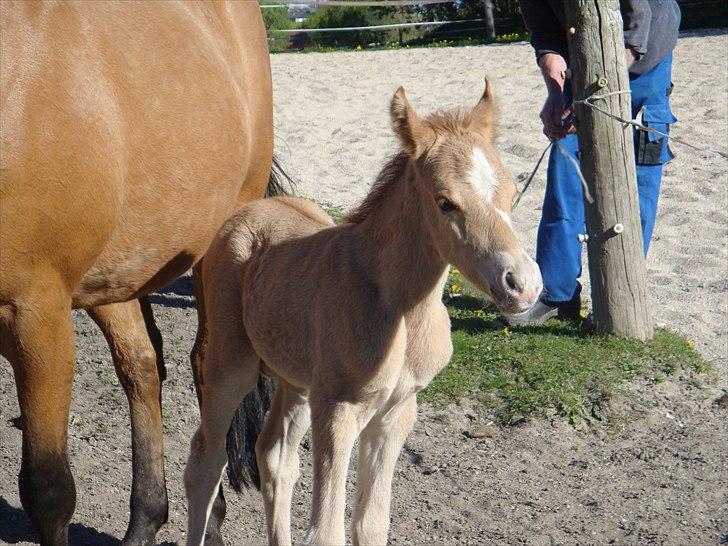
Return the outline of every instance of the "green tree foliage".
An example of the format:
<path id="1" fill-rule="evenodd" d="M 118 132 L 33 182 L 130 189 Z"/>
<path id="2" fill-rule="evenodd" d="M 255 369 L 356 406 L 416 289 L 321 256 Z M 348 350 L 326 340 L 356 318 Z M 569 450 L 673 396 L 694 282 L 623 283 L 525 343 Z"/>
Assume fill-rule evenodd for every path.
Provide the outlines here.
<path id="1" fill-rule="evenodd" d="M 293 24 L 288 18 L 288 11 L 286 6 L 279 8 L 267 8 L 261 10 L 266 31 L 280 30 L 293 28 Z"/>
<path id="2" fill-rule="evenodd" d="M 319 11 L 306 19 L 302 28 L 331 28 L 371 26 L 378 23 L 373 9 L 354 7 L 328 7 Z M 312 41 L 321 45 L 331 47 L 337 47 L 346 46 L 351 47 L 362 46 L 377 41 L 378 35 L 373 31 L 364 30 L 360 31 L 349 31 L 316 33 L 311 36 Z"/>
<path id="3" fill-rule="evenodd" d="M 307 19 L 303 24 L 303 28 L 328 28 L 357 27 L 414 22 L 422 20 L 422 12 L 415 7 L 323 7 L 319 7 L 319 11 Z M 312 34 L 311 39 L 319 45 L 330 47 L 347 47 L 366 46 L 374 43 L 378 44 L 401 40 L 412 37 L 416 30 L 407 29 L 349 31 L 341 32 L 329 32 Z"/>
<path id="4" fill-rule="evenodd" d="M 424 18 L 429 21 L 464 21 L 482 19 L 485 17 L 483 0 L 461 0 L 457 2 L 425 5 L 421 7 Z M 419 41 L 423 42 L 444 40 L 458 40 L 468 38 L 480 40 L 485 38 L 485 32 L 484 21 L 472 21 L 465 23 L 451 23 L 428 30 Z M 518 0 L 493 0 L 496 35 L 520 33 L 526 31 L 521 17 Z"/>

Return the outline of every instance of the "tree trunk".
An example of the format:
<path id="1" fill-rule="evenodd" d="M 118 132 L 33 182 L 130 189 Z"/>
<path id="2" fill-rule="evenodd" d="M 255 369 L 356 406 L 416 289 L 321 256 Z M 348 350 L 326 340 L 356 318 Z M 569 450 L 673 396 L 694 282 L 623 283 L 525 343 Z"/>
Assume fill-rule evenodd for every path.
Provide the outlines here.
<path id="1" fill-rule="evenodd" d="M 632 129 L 584 105 L 577 104 L 575 109 L 580 151 L 581 167 L 594 203 L 585 203 L 587 225 L 589 270 L 591 281 L 594 320 L 598 331 L 644 340 L 652 339 L 653 331 L 646 292 L 646 277 L 637 189 Z M 572 91 L 574 100 L 621 90 L 629 91 L 629 80 L 626 67 L 622 22 L 618 0 L 577 0 L 565 2 L 569 41 L 569 53 L 572 72 Z M 626 119 L 632 119 L 630 94 L 624 92 L 595 102 L 600 108 Z"/>
<path id="2" fill-rule="evenodd" d="M 486 37 L 486 42 L 494 42 L 496 38 L 495 26 L 494 19 L 494 8 L 492 0 L 483 0 L 484 10 L 485 25 Z"/>

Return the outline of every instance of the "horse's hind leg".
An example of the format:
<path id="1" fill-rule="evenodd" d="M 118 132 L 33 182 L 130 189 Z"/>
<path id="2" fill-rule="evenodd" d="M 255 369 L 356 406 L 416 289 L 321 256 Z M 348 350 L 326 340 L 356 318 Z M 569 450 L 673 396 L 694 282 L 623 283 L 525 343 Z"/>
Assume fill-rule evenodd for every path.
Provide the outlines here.
<path id="1" fill-rule="evenodd" d="M 76 497 L 74 484 L 67 458 L 67 428 L 75 359 L 74 334 L 71 319 L 71 300 L 63 283 L 52 283 L 47 279 L 37 279 L 37 285 L 45 287 L 42 293 L 15 303 L 13 309 L 2 316 L 0 351 L 10 360 L 14 372 L 20 409 L 23 422 L 22 459 L 19 481 L 20 499 L 43 545 L 62 545 L 67 543 L 68 523 L 74 511 Z"/>
<path id="2" fill-rule="evenodd" d="M 310 424 L 310 415 L 306 393 L 278 379 L 274 399 L 263 429 L 256 444 L 256 451 L 261 477 L 261 490 L 265 505 L 269 545 L 284 545 L 291 544 L 290 529 L 290 513 L 293 488 L 300 474 L 298 448 L 302 438 Z"/>
<path id="3" fill-rule="evenodd" d="M 184 477 L 188 504 L 188 523 L 187 544 L 202 544 L 206 526 L 227 460 L 225 441 L 232 417 L 243 396 L 255 386 L 259 371 L 259 357 L 253 350 L 241 324 L 242 318 L 235 320 L 231 315 L 230 320 L 218 320 L 210 333 L 204 362 L 199 372 L 201 376 L 201 423 L 192 439 L 189 458 Z"/>
<path id="4" fill-rule="evenodd" d="M 88 310 L 89 314 L 102 330 L 110 347 L 117 375 L 128 399 L 130 410 L 132 434 L 132 490 L 130 502 L 130 520 L 123 544 L 153 544 L 157 530 L 167 521 L 167 494 L 165 482 L 162 418 L 161 411 L 161 383 L 165 375 L 162 351 L 162 338 L 155 324 L 148 298 L 96 307 Z"/>
<path id="5" fill-rule="evenodd" d="M 386 544 L 390 519 L 390 503 L 392 478 L 396 462 L 405 440 L 416 420 L 416 396 L 412 395 L 381 416 L 376 416 L 367 424 L 360 437 L 358 466 L 357 489 L 352 520 L 352 537 L 354 545 L 371 545 Z"/>

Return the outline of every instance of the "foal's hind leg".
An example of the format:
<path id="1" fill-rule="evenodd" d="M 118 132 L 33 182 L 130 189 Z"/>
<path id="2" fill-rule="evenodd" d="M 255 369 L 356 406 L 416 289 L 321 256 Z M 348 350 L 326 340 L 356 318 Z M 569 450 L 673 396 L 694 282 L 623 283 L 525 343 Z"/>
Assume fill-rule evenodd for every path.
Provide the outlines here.
<path id="1" fill-rule="evenodd" d="M 357 485 L 354 511 L 352 517 L 352 538 L 355 545 L 387 544 L 390 515 L 391 484 L 395 465 L 407 435 L 410 431 L 416 419 L 416 396 L 412 395 L 381 416 L 377 415 L 367 424 L 360 437 Z"/>
<path id="2" fill-rule="evenodd" d="M 198 406 L 202 408 L 202 373 L 208 342 L 208 334 L 207 317 L 202 276 L 203 257 L 193 268 L 193 284 L 195 292 L 198 322 L 195 341 L 190 356 L 193 379 L 198 400 Z M 208 518 L 207 529 L 204 542 L 208 545 L 220 545 L 224 544 L 221 534 L 221 529 L 226 513 L 226 503 L 222 486 L 220 485 Z"/>
<path id="3" fill-rule="evenodd" d="M 71 300 L 64 283 L 47 278 L 36 278 L 34 284 L 44 288 L 31 297 L 14 303 L 12 310 L 7 306 L 1 306 L 0 352 L 10 360 L 14 372 L 19 403 L 23 423 L 22 446 L 22 462 L 19 477 L 20 499 L 43 545 L 63 545 L 67 543 L 68 523 L 74 511 L 76 495 L 67 455 L 67 427 L 74 368 L 74 334 L 71 319 Z"/>
<path id="4" fill-rule="evenodd" d="M 148 298 L 144 297 L 138 300 L 96 307 L 88 310 L 89 314 L 102 330 L 110 347 L 117 375 L 128 399 L 130 409 L 132 433 L 132 490 L 130 502 L 130 520 L 123 544 L 153 544 L 156 532 L 167 520 L 168 509 L 164 467 L 163 434 L 161 410 L 161 381 L 166 377 L 162 352 L 162 338 L 155 324 Z"/>
<path id="5" fill-rule="evenodd" d="M 298 448 L 302 438 L 310 424 L 310 415 L 306 393 L 279 379 L 274 399 L 263 429 L 256 444 L 256 453 L 261 475 L 261 490 L 265 505 L 269 545 L 284 545 L 291 544 L 290 529 L 290 513 L 293 488 L 300 474 Z"/>
<path id="6" fill-rule="evenodd" d="M 225 441 L 232 417 L 243 396 L 255 386 L 259 369 L 259 358 L 250 345 L 241 324 L 234 320 L 225 321 L 219 320 L 210 334 L 205 360 L 201 371 L 201 423 L 192 439 L 189 458 L 184 477 L 188 506 L 188 520 L 187 545 L 202 544 L 206 526 L 227 460 Z"/>

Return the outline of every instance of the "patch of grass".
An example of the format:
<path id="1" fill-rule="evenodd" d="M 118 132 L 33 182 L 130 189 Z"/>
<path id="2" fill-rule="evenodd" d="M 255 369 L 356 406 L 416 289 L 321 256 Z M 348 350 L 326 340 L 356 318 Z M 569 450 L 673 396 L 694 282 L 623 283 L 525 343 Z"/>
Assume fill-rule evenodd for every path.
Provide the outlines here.
<path id="1" fill-rule="evenodd" d="M 333 219 L 336 224 L 340 223 L 345 213 L 344 209 L 342 206 L 326 202 L 324 203 L 319 203 L 319 206 Z"/>
<path id="2" fill-rule="evenodd" d="M 621 384 L 638 376 L 657 382 L 681 369 L 702 373 L 712 370 L 694 348 L 692 343 L 676 333 L 663 329 L 656 330 L 654 339 L 648 343 L 597 334 L 586 330 L 581 324 L 552 321 L 542 326 L 511 329 L 499 320 L 497 311 L 484 305 L 476 290 L 468 285 L 455 270 L 448 282 L 445 298 L 452 324 L 454 352 L 451 362 L 420 395 L 420 400 L 432 403 L 444 403 L 466 396 L 476 399 L 492 409 L 502 424 L 521 416 L 544 415 L 551 407 L 574 424 L 582 420 L 593 420 L 592 409 L 601 405 L 620 389 Z"/>

